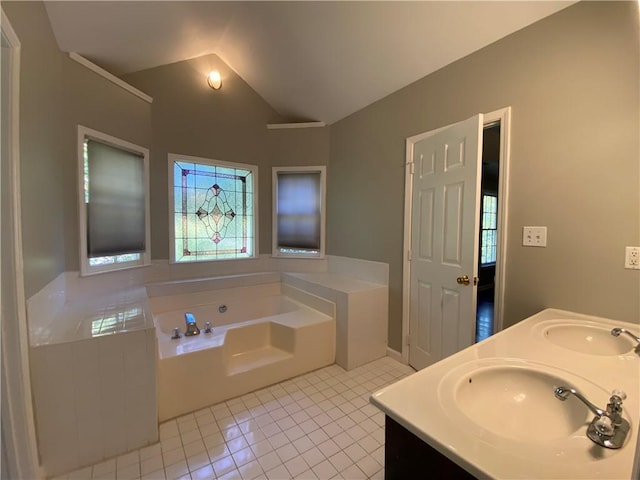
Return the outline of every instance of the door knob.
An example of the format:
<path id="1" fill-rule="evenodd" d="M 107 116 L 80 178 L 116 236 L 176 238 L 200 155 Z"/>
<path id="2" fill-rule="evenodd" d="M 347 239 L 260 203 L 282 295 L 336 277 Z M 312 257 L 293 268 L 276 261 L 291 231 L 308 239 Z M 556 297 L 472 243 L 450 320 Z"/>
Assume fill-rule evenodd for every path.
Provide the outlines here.
<path id="1" fill-rule="evenodd" d="M 469 285 L 470 281 L 469 277 L 466 275 L 464 275 L 460 277 L 457 277 L 457 283 L 463 285 Z"/>

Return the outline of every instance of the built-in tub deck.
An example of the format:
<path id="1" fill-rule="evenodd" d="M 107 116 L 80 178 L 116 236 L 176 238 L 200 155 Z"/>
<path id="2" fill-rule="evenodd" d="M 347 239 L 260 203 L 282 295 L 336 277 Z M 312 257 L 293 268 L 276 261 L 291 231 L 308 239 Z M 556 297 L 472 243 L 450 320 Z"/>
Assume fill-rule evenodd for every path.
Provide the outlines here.
<path id="1" fill-rule="evenodd" d="M 164 295 L 153 297 L 153 288 L 149 289 L 150 303 L 154 318 L 158 343 L 158 405 L 160 422 L 204 407 L 334 363 L 335 362 L 335 304 L 278 282 L 272 282 L 242 287 L 220 288 L 209 290 L 167 295 L 166 284 L 162 288 Z M 201 334 L 189 337 L 184 336 L 186 311 L 194 315 Z M 182 338 L 171 339 L 175 327 L 180 329 Z M 206 321 L 211 323 L 213 331 L 208 333 L 203 332 Z M 176 284 L 179 291 L 184 285 Z"/>

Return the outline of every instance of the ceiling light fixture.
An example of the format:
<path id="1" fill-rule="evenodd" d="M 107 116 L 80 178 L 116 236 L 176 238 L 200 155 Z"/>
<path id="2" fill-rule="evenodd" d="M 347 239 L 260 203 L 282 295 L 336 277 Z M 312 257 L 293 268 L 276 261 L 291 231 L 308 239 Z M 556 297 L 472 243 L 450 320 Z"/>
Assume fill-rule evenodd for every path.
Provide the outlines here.
<path id="1" fill-rule="evenodd" d="M 207 78 L 207 82 L 210 87 L 215 90 L 219 90 L 221 88 L 222 82 L 221 76 L 219 72 L 217 70 L 213 70 L 208 74 Z"/>

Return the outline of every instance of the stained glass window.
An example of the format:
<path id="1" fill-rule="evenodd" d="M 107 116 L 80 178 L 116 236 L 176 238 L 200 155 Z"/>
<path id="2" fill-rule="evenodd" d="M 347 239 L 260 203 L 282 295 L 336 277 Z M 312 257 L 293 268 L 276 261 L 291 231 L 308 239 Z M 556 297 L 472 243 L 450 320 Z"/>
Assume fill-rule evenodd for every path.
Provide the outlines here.
<path id="1" fill-rule="evenodd" d="M 231 259 L 248 258 L 255 256 L 256 218 L 256 199 L 255 185 L 258 167 L 252 166 L 210 161 L 185 157 L 175 157 L 171 155 L 170 160 L 173 166 L 173 185 L 172 206 L 174 222 L 173 249 L 172 258 L 176 262 L 186 262 Z"/>
<path id="2" fill-rule="evenodd" d="M 487 265 L 496 263 L 497 243 L 497 197 L 493 195 L 485 195 L 483 197 L 482 209 L 481 228 L 481 265 Z"/>

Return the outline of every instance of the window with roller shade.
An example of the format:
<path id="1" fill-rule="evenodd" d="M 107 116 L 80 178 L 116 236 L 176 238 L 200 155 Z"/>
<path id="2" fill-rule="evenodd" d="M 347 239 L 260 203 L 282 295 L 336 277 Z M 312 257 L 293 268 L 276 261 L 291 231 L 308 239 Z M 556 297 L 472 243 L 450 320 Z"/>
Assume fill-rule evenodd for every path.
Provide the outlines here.
<path id="1" fill-rule="evenodd" d="M 325 182 L 326 169 L 323 165 L 315 167 L 273 167 L 273 256 L 280 256 L 310 258 L 324 258 L 325 224 L 325 197 L 326 193 Z"/>
<path id="2" fill-rule="evenodd" d="M 80 253 L 81 271 L 83 275 L 105 272 L 149 264 L 150 260 L 148 181 L 148 149 L 79 125 L 78 129 L 80 184 L 79 189 L 80 203 Z"/>

